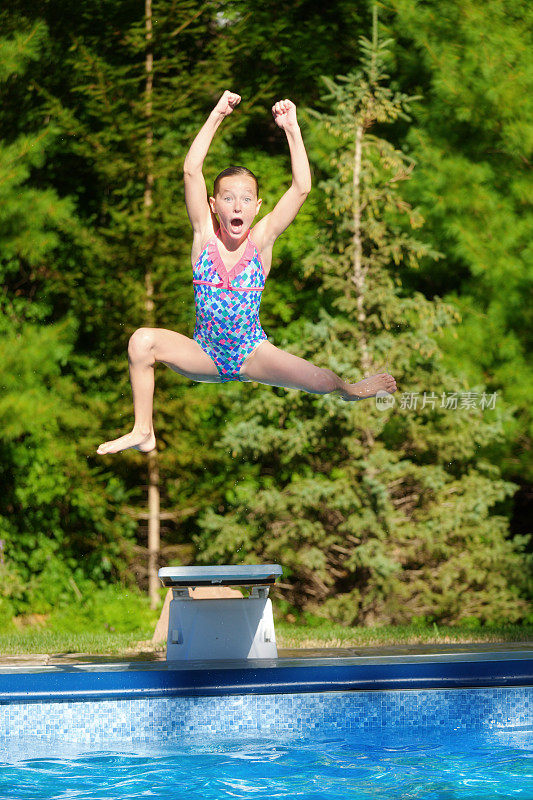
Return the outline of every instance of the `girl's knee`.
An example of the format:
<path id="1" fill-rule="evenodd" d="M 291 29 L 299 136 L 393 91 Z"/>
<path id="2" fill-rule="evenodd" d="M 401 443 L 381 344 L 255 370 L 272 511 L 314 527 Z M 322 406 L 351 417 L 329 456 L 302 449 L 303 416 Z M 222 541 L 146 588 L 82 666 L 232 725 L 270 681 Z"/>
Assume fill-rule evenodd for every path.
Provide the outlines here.
<path id="1" fill-rule="evenodd" d="M 128 353 L 130 357 L 135 358 L 144 357 L 151 353 L 154 347 L 155 341 L 153 330 L 150 328 L 143 327 L 136 330 L 129 339 L 128 348 Z"/>

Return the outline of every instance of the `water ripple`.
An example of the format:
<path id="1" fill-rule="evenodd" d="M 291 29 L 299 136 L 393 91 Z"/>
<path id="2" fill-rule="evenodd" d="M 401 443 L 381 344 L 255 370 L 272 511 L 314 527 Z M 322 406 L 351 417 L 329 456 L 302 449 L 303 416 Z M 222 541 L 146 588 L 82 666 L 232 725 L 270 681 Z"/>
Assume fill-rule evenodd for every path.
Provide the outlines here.
<path id="1" fill-rule="evenodd" d="M 192 739 L 159 746 L 153 743 L 118 743 L 113 748 L 88 750 L 67 743 L 30 741 L 0 743 L 0 800 L 135 800 L 139 799 L 164 800 L 183 794 L 204 800 L 337 800 L 390 800 L 394 798 L 425 800 L 487 800 L 491 798 L 533 798 L 533 730 L 470 734 L 430 732 L 417 736 L 408 733 L 316 736 L 309 740 L 301 736 L 259 737 L 219 737 L 209 741 Z"/>

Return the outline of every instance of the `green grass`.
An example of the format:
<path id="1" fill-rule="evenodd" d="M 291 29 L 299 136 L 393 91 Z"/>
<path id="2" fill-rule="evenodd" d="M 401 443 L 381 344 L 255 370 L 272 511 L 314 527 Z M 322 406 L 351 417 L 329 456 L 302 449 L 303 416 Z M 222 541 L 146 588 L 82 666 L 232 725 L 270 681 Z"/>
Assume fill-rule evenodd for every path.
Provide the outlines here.
<path id="1" fill-rule="evenodd" d="M 150 649 L 146 640 L 140 640 L 139 633 L 121 633 L 105 631 L 76 633 L 37 629 L 29 629 L 24 631 L 0 634 L 0 657 L 17 655 L 74 654 L 110 655 L 125 656 Z"/>
<path id="2" fill-rule="evenodd" d="M 278 620 L 276 627 L 278 647 L 283 648 L 350 647 L 428 644 L 511 642 L 533 642 L 533 625 L 502 625 L 484 626 L 473 629 L 432 625 L 421 625 L 389 626 L 369 628 L 348 628 L 326 622 L 306 624 L 290 623 Z M 77 654 L 108 655 L 127 657 L 138 653 L 163 652 L 165 647 L 152 648 L 149 641 L 150 634 L 138 629 L 130 632 L 113 632 L 108 629 L 80 632 L 28 628 L 23 630 L 0 634 L 0 656 Z"/>
<path id="3" fill-rule="evenodd" d="M 276 626 L 276 636 L 279 647 L 290 648 L 334 647 L 341 648 L 365 646 L 381 646 L 427 644 L 516 642 L 533 642 L 533 625 L 506 624 L 479 626 L 446 626 L 413 624 L 400 626 L 362 627 L 349 628 L 333 624 L 295 625 L 280 621 Z"/>
<path id="4" fill-rule="evenodd" d="M 148 598 L 136 590 L 118 586 L 110 586 L 103 589 L 95 589 L 77 602 L 73 601 L 69 606 L 53 609 L 45 613 L 6 618 L 0 620 L 0 655 L 57 654 L 79 653 L 90 654 L 127 655 L 142 648 L 139 643 L 151 639 L 161 609 L 151 610 Z"/>

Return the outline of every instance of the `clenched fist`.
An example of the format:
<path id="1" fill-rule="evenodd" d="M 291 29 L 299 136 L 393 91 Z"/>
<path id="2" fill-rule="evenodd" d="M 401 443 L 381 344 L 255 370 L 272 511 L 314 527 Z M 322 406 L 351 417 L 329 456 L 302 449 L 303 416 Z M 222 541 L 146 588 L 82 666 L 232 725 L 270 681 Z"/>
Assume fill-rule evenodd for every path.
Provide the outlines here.
<path id="1" fill-rule="evenodd" d="M 215 111 L 219 113 L 223 117 L 228 116 L 241 101 L 241 96 L 228 90 L 226 90 L 215 107 Z"/>

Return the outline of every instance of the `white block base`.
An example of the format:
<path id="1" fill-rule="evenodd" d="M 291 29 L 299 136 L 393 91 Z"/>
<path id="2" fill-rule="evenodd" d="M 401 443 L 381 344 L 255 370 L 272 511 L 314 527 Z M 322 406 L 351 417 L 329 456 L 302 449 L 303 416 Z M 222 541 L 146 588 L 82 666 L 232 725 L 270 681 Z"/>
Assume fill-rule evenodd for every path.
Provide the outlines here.
<path id="1" fill-rule="evenodd" d="M 213 660 L 259 658 L 277 658 L 277 651 L 271 601 L 266 597 L 259 597 L 216 599 L 196 599 L 175 595 L 170 605 L 167 647 L 167 660 Z"/>

